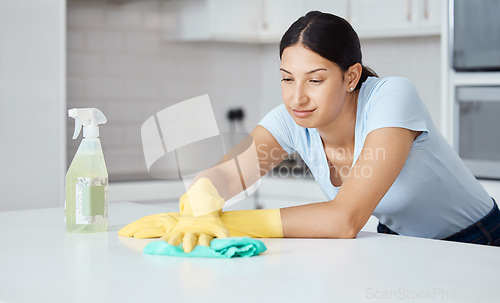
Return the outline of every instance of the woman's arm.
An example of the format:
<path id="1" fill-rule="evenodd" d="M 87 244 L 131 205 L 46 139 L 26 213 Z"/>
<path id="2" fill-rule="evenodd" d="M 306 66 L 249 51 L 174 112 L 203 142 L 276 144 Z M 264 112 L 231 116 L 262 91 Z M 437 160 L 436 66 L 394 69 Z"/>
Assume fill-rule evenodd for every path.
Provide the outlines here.
<path id="1" fill-rule="evenodd" d="M 214 166 L 199 173 L 190 185 L 195 183 L 200 178 L 206 178 L 210 180 L 217 189 L 220 196 L 226 201 L 238 194 L 253 184 L 283 160 L 287 154 L 269 131 L 258 124 L 251 132 L 250 135 L 239 143 L 233 148 Z"/>
<path id="2" fill-rule="evenodd" d="M 281 209 L 281 217 L 284 237 L 319 238 L 354 238 L 365 224 L 382 198 L 397 178 L 405 163 L 414 140 L 420 133 L 402 128 L 382 128 L 369 132 L 360 155 L 349 175 L 344 181 L 336 197 L 331 201 L 286 208 Z"/>

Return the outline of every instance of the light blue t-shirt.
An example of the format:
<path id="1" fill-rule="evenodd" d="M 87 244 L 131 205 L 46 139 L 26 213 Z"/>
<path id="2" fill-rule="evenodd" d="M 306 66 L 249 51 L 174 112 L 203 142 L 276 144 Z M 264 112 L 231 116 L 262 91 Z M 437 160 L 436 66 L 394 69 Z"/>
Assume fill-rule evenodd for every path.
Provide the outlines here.
<path id="1" fill-rule="evenodd" d="M 379 128 L 390 127 L 398 127 L 422 132 L 415 140 L 402 170 L 393 184 L 372 213 L 380 222 L 401 235 L 441 239 L 460 231 L 484 217 L 493 208 L 493 201 L 471 173 L 434 125 L 428 112 L 411 82 L 405 78 L 397 77 L 381 78 L 369 77 L 361 86 L 358 98 L 355 132 L 355 141 L 353 166 L 359 156 L 368 133 Z M 269 131 L 287 153 L 298 153 L 310 169 L 312 174 L 329 200 L 333 200 L 340 188 L 331 185 L 329 167 L 320 136 L 316 129 L 300 127 L 294 121 L 284 106 L 280 105 L 267 114 L 259 124 Z"/>

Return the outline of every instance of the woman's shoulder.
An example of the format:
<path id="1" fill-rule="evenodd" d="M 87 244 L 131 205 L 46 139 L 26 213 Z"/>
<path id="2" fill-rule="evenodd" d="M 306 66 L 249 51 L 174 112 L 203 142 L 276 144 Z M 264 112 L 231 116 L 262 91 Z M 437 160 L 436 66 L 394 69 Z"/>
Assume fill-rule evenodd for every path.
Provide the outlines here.
<path id="1" fill-rule="evenodd" d="M 386 102 L 394 99 L 401 103 L 408 102 L 412 103 L 420 99 L 420 98 L 416 89 L 412 82 L 408 78 L 397 76 L 393 76 L 382 78 L 374 77 L 369 77 L 361 87 L 359 98 L 362 104 L 369 106 L 373 103 L 378 103 L 383 100 Z"/>
<path id="2" fill-rule="evenodd" d="M 392 76 L 390 77 L 382 78 L 381 85 L 384 86 L 389 87 L 393 89 L 413 89 L 415 88 L 413 84 L 408 78 L 400 76 Z"/>
<path id="3" fill-rule="evenodd" d="M 275 107 L 266 114 L 262 120 L 258 123 L 264 127 L 269 130 L 273 129 L 280 133 L 285 134 L 285 133 L 290 135 L 295 134 L 303 127 L 298 126 L 288 112 L 284 104 L 282 104 Z"/>
<path id="4" fill-rule="evenodd" d="M 288 153 L 294 152 L 298 150 L 302 150 L 304 145 L 310 144 L 310 132 L 316 130 L 302 127 L 297 125 L 287 110 L 284 104 L 282 104 L 272 109 L 258 124 L 262 126 L 268 130 Z"/>
<path id="5" fill-rule="evenodd" d="M 407 78 L 400 76 L 392 76 L 388 77 L 381 78 L 375 77 L 369 77 L 362 86 L 361 89 L 367 91 L 372 92 L 376 92 L 382 90 L 388 90 L 413 89 L 415 88 L 412 82 Z"/>
<path id="6" fill-rule="evenodd" d="M 289 129 L 303 129 L 303 127 L 298 126 L 295 122 L 292 117 L 287 110 L 284 104 L 281 104 L 275 107 L 270 111 L 268 113 L 263 120 L 271 120 L 275 122 L 275 123 L 279 123 L 285 126 Z"/>
<path id="7" fill-rule="evenodd" d="M 265 127 L 268 126 L 281 129 L 289 133 L 295 137 L 309 136 L 311 132 L 316 132 L 316 129 L 312 128 L 306 128 L 298 125 L 294 120 L 286 108 L 284 104 L 280 104 L 272 109 L 259 123 L 261 125 Z"/>
<path id="8" fill-rule="evenodd" d="M 276 115 L 283 116 L 284 116 L 285 113 L 287 113 L 287 111 L 284 104 L 282 103 L 276 106 L 271 110 L 268 112 Z"/>
<path id="9" fill-rule="evenodd" d="M 267 113 L 263 120 L 270 120 L 284 124 L 288 126 L 292 126 L 294 123 L 293 119 L 288 113 L 284 104 L 281 104 L 275 107 Z"/>

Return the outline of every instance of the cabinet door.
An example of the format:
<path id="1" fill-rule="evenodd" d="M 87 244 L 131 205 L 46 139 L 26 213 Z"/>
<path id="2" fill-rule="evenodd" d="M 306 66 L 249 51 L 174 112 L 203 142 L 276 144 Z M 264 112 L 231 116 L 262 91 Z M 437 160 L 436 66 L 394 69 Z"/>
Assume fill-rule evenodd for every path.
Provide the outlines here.
<path id="1" fill-rule="evenodd" d="M 204 41 L 208 40 L 225 41 L 253 41 L 257 39 L 260 28 L 261 0 L 234 1 L 230 0 L 170 0 L 163 3 L 164 14 L 174 21 L 166 29 L 165 36 L 168 40 L 195 41 Z"/>
<path id="2" fill-rule="evenodd" d="M 259 34 L 262 41 L 279 42 L 279 41 L 285 32 L 296 20 L 307 12 L 304 7 L 304 0 L 262 0 L 262 3 L 260 17 L 260 27 Z"/>
<path id="3" fill-rule="evenodd" d="M 418 22 L 417 9 L 418 9 L 417 0 L 350 0 L 351 19 L 349 20 L 360 37 L 378 37 L 403 35 L 416 30 L 418 26 Z"/>
<path id="4" fill-rule="evenodd" d="M 170 26 L 166 27 L 165 38 L 173 40 L 193 41 L 202 40 L 206 40 L 209 38 L 208 13 L 208 5 L 205 0 L 182 1 L 174 0 L 163 2 L 164 14 L 172 21 Z"/>
<path id="5" fill-rule="evenodd" d="M 258 39 L 259 32 L 261 29 L 262 0 L 248 0 L 244 1 L 224 0 L 208 0 L 209 28 L 211 38 L 217 40 L 251 41 Z"/>
<path id="6" fill-rule="evenodd" d="M 326 13 L 330 13 L 341 17 L 345 19 L 348 19 L 349 0 L 309 0 L 305 2 L 305 11 L 315 11 L 313 10 L 320 11 Z"/>
<path id="7" fill-rule="evenodd" d="M 440 33 L 441 29 L 442 14 L 444 9 L 445 5 L 443 5 L 444 0 L 419 0 L 418 4 L 419 6 L 418 12 L 419 16 L 418 15 L 419 23 L 419 28 L 423 31 L 431 31 L 436 33 Z"/>

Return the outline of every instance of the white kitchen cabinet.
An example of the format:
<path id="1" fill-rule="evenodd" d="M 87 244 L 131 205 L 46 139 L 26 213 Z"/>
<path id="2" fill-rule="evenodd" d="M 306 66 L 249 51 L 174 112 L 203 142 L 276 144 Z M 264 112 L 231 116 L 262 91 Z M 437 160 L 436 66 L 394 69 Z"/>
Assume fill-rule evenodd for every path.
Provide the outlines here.
<path id="1" fill-rule="evenodd" d="M 207 33 L 207 38 L 217 40 L 256 40 L 263 23 L 260 19 L 260 14 L 262 9 L 260 0 L 251 0 L 239 2 L 235 4 L 233 0 L 211 0 L 205 1 L 208 24 L 206 25 Z"/>
<path id="2" fill-rule="evenodd" d="M 263 42 L 278 42 L 289 27 L 294 22 L 300 17 L 304 15 L 307 11 L 305 8 L 305 2 L 302 0 L 263 0 L 262 2 L 261 25 L 258 32 L 259 40 Z"/>
<path id="3" fill-rule="evenodd" d="M 312 11 L 314 10 L 334 14 L 341 17 L 345 19 L 349 19 L 350 7 L 350 0 L 308 0 L 310 1 L 305 1 L 305 5 L 304 12 Z"/>
<path id="4" fill-rule="evenodd" d="M 242 1 L 220 0 L 193 0 L 183 1 L 175 0 L 164 3 L 164 10 L 168 18 L 173 19 L 169 24 L 166 34 L 167 40 L 196 41 L 204 41 L 208 40 L 217 41 L 253 42 L 277 42 L 291 23 L 304 13 L 304 0 L 252 0 Z"/>
<path id="5" fill-rule="evenodd" d="M 438 32 L 440 33 L 442 21 L 443 20 L 442 16 L 443 12 L 443 4 L 444 0 L 420 0 L 418 3 L 419 7 L 417 11 L 419 15 L 418 17 L 419 23 L 419 27 L 422 32 L 429 31 L 434 33 Z"/>
<path id="6" fill-rule="evenodd" d="M 350 0 L 348 20 L 361 38 L 375 38 L 394 37 L 413 36 L 439 34 L 441 29 L 441 0 Z"/>
<path id="7" fill-rule="evenodd" d="M 171 21 L 166 31 L 166 37 L 170 40 L 193 41 L 228 41 L 258 43 L 278 42 L 288 27 L 301 16 L 312 10 L 332 13 L 348 20 L 361 38 L 375 38 L 396 37 L 440 34 L 441 26 L 441 0 L 252 0 L 242 1 L 220 0 L 172 0 L 165 3 L 165 12 Z"/>
<path id="8" fill-rule="evenodd" d="M 416 16 L 413 14 L 416 9 L 416 2 L 411 0 L 351 0 L 351 8 L 352 13 L 350 21 L 354 28 L 360 36 L 380 36 L 388 34 L 392 35 L 396 32 L 406 32 L 410 29 L 416 27 L 417 23 Z"/>

